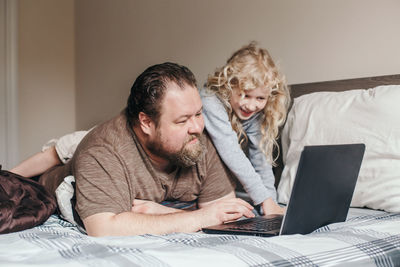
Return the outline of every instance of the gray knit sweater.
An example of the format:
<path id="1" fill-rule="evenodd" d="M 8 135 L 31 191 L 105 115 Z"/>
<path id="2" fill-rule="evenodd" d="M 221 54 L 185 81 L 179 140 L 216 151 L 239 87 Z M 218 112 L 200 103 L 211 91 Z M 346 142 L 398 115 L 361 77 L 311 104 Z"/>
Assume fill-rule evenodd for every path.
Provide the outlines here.
<path id="1" fill-rule="evenodd" d="M 275 178 L 273 174 L 271 165 L 267 161 L 265 156 L 259 148 L 259 143 L 261 139 L 260 122 L 262 114 L 257 114 L 253 116 L 248 120 L 242 122 L 243 128 L 248 137 L 248 153 L 244 153 L 239 144 L 236 132 L 232 128 L 225 107 L 216 95 L 208 92 L 204 89 L 200 89 L 200 93 L 203 104 L 203 114 L 206 128 L 221 158 L 226 165 L 241 183 L 255 205 L 259 204 L 269 197 L 276 201 L 276 191 L 274 185 Z"/>

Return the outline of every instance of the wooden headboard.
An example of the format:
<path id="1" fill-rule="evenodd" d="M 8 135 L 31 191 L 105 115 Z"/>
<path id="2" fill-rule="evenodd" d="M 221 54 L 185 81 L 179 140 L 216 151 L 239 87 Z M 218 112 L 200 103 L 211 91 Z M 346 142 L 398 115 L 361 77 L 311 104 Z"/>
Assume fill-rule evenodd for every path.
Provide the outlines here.
<path id="1" fill-rule="evenodd" d="M 350 90 L 355 89 L 367 89 L 375 87 L 381 85 L 392 85 L 390 84 L 400 85 L 400 74 L 392 75 L 370 77 L 351 79 L 320 82 L 310 83 L 296 84 L 290 85 L 291 95 L 292 99 L 302 95 L 311 93 L 315 92 L 328 91 L 332 91 L 337 92 Z M 281 157 L 282 153 L 281 152 L 277 162 L 278 166 L 274 168 L 274 174 L 276 178 L 275 187 L 279 184 L 281 174 L 283 170 L 283 162 Z"/>
<path id="2" fill-rule="evenodd" d="M 355 89 L 366 89 L 375 87 L 381 85 L 388 85 L 393 84 L 400 85 L 400 73 L 395 75 L 380 76 L 361 78 L 331 81 L 310 83 L 296 84 L 290 85 L 291 91 L 291 97 L 295 98 L 302 95 L 314 92 L 327 91 L 345 91 Z"/>

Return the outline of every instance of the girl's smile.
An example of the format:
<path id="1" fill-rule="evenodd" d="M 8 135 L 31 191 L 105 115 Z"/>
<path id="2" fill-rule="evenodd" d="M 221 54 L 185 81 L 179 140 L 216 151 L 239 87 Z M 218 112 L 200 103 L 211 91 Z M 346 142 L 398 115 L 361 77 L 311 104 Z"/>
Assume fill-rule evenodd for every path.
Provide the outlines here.
<path id="1" fill-rule="evenodd" d="M 247 111 L 242 108 L 240 108 L 240 111 L 243 117 L 250 118 L 254 113 L 255 112 L 249 111 Z"/>

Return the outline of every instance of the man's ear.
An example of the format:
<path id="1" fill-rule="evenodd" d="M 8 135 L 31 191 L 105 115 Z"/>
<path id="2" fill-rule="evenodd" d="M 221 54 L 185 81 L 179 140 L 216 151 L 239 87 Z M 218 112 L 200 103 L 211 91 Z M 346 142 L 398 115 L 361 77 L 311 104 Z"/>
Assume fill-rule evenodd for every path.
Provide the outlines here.
<path id="1" fill-rule="evenodd" d="M 155 129 L 155 124 L 153 120 L 146 114 L 144 112 L 140 112 L 138 116 L 140 128 L 141 128 L 143 132 L 147 135 L 152 135 Z"/>

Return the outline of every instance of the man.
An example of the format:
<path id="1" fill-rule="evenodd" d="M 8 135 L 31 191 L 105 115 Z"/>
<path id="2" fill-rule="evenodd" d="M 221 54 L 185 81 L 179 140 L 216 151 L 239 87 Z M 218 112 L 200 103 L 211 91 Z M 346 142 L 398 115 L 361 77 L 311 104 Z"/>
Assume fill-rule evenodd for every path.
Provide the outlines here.
<path id="1" fill-rule="evenodd" d="M 172 63 L 165 63 L 150 67 L 143 72 L 133 84 L 126 109 L 116 117 L 96 127 L 80 143 L 73 158 L 67 165 L 51 170 L 41 177 L 41 182 L 52 190 L 71 169 L 76 181 L 76 209 L 82 220 L 88 234 L 93 236 L 114 235 L 162 234 L 173 232 L 194 232 L 204 227 L 237 219 L 242 216 L 253 217 L 252 206 L 243 200 L 234 197 L 232 182 L 226 169 L 216 152 L 214 147 L 207 134 L 203 134 L 204 124 L 202 116 L 202 105 L 194 76 L 188 68 Z M 196 201 L 199 209 L 192 211 L 183 211 L 170 208 L 158 204 L 165 200 Z"/>

